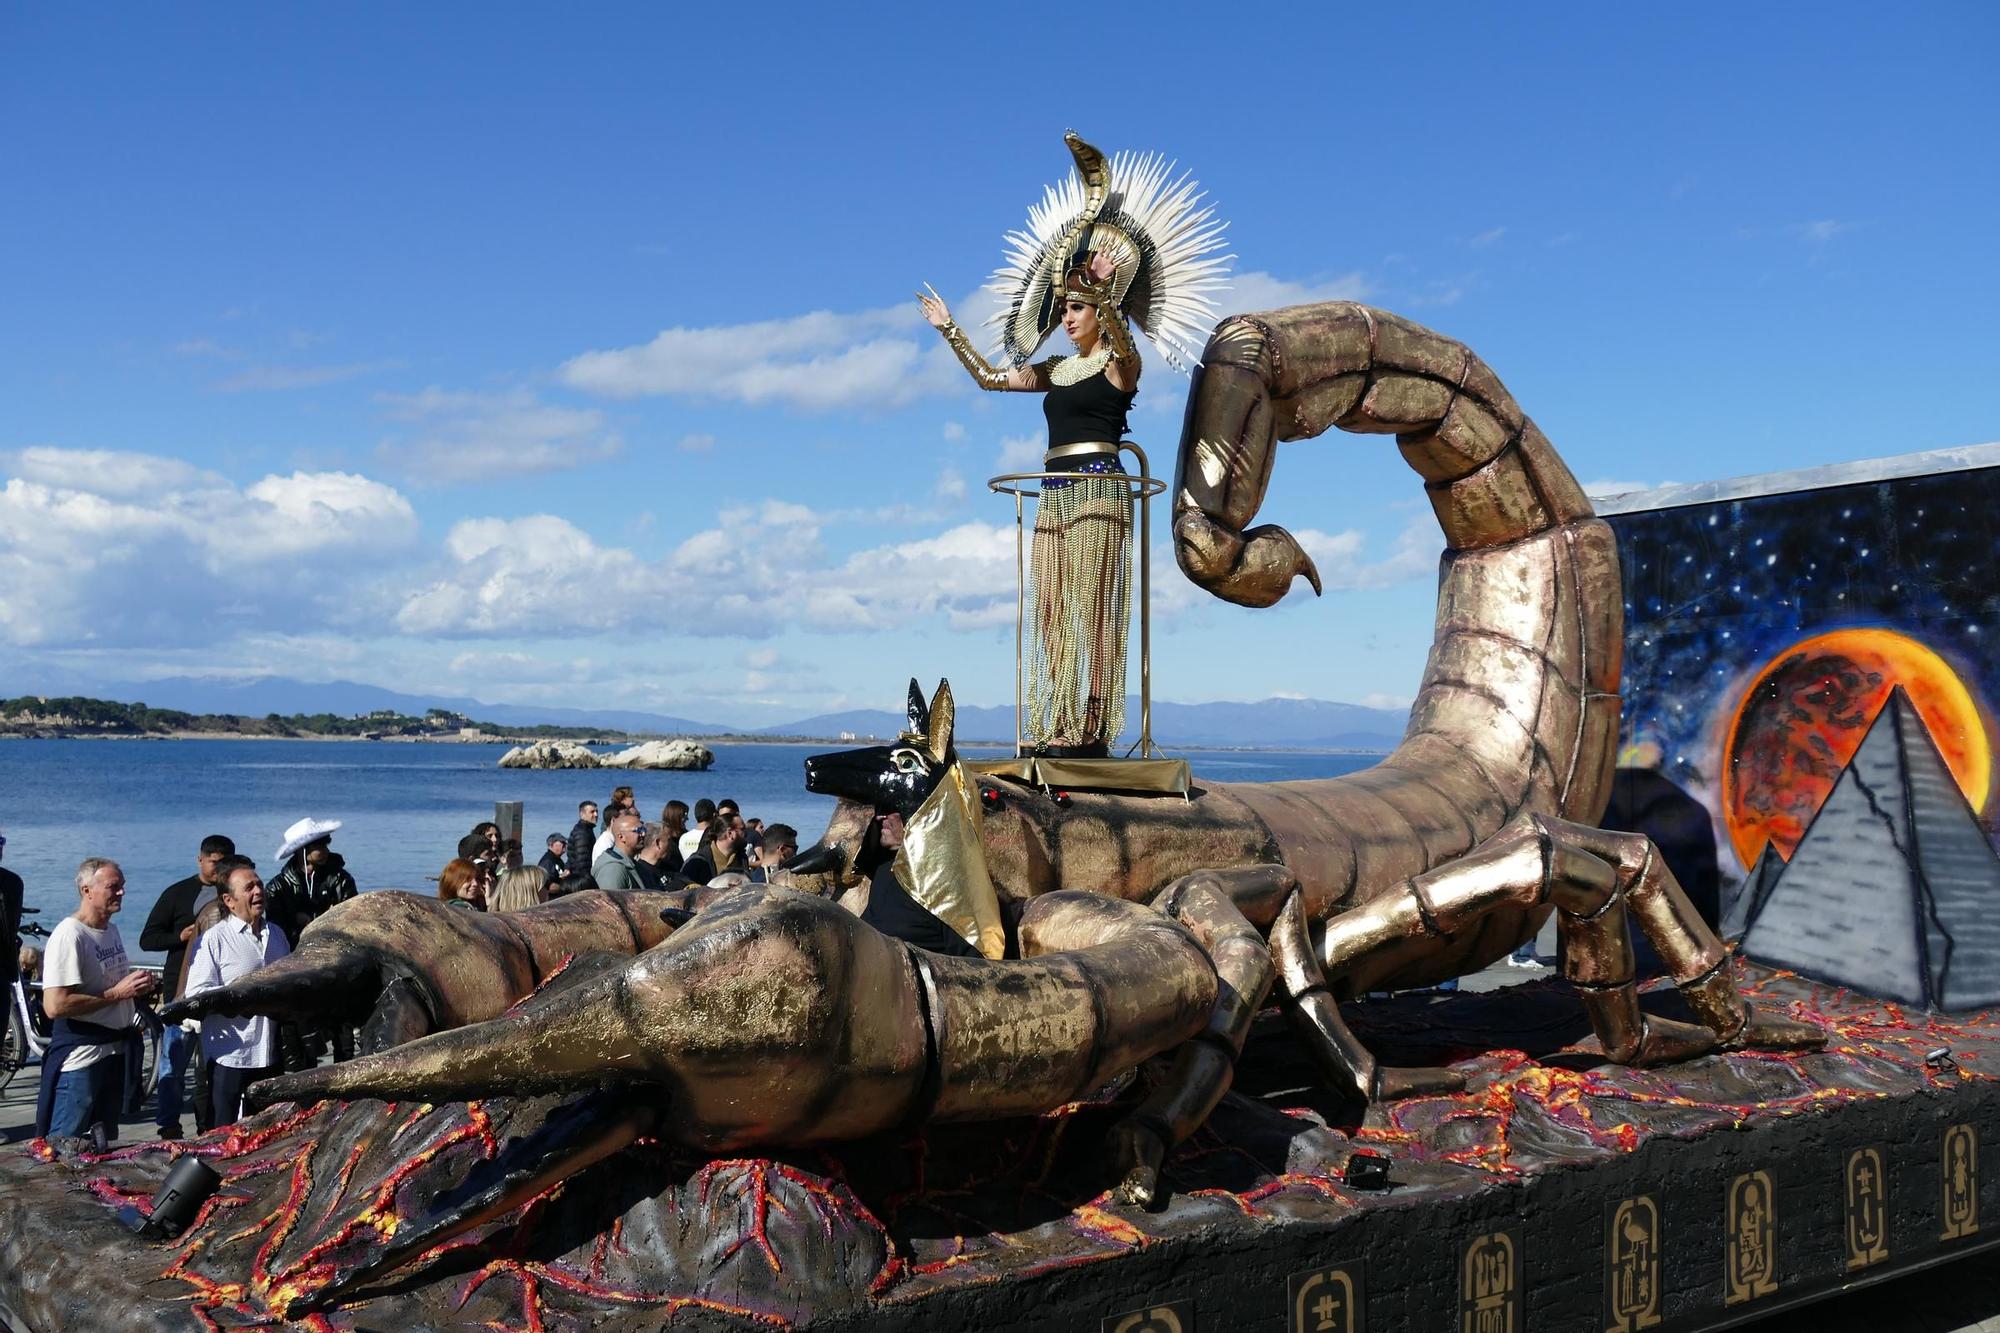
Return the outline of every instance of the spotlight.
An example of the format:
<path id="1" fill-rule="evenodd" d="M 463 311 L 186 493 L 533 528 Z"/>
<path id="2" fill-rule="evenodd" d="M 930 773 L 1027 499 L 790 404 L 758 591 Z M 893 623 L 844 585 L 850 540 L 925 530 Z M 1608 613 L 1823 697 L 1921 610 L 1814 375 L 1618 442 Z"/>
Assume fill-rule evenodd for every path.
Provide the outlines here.
<path id="1" fill-rule="evenodd" d="M 1929 1069 L 1939 1072 L 1956 1072 L 1959 1067 L 1952 1055 L 1950 1048 L 1941 1046 L 1928 1052 L 1923 1060 Z"/>
<path id="2" fill-rule="evenodd" d="M 1357 1150 L 1350 1155 L 1344 1168 L 1343 1179 L 1349 1186 L 1364 1190 L 1385 1190 L 1390 1186 L 1389 1174 L 1390 1160 L 1387 1156 L 1367 1150 Z"/>
<path id="3" fill-rule="evenodd" d="M 980 797 L 983 808 L 988 812 L 993 812 L 999 810 L 1003 803 L 1001 794 L 997 788 L 982 786 L 980 790 Z"/>
<path id="4" fill-rule="evenodd" d="M 1065 790 L 1058 790 L 1053 793 L 1054 802 L 1059 808 L 1068 809 L 1072 804 L 1072 798 L 1069 792 Z"/>
<path id="5" fill-rule="evenodd" d="M 163 1183 L 153 1196 L 151 1216 L 137 1230 L 142 1237 L 151 1240 L 165 1240 L 175 1238 L 190 1225 L 202 1206 L 219 1188 L 222 1178 L 203 1161 L 191 1154 L 183 1154 L 176 1159 Z"/>

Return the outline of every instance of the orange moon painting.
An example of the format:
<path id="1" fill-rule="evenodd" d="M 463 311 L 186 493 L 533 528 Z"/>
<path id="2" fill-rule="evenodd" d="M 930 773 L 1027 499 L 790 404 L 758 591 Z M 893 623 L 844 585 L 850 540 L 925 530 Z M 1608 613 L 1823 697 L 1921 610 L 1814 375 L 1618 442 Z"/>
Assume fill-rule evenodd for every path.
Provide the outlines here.
<path id="1" fill-rule="evenodd" d="M 1942 658 L 1918 641 L 1887 629 L 1855 628 L 1820 634 L 1790 646 L 1766 664 L 1745 692 L 1730 725 L 1724 751 L 1723 808 L 1736 854 L 1748 868 L 1768 841 L 1788 859 L 1896 684 L 1905 689 L 1960 787 L 1976 811 L 1986 804 L 1991 778 L 1991 747 L 1985 717 L 1963 682 Z"/>

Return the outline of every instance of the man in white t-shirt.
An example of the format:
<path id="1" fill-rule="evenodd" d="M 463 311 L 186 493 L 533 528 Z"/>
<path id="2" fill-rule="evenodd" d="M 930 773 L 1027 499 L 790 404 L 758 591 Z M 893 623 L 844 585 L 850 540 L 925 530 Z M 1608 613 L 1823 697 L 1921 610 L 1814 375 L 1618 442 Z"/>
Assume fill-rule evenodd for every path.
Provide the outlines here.
<path id="1" fill-rule="evenodd" d="M 708 798 L 699 798 L 694 808 L 692 825 L 681 837 L 678 848 L 684 861 L 695 854 L 699 847 L 708 823 L 716 814 L 718 806 Z"/>
<path id="2" fill-rule="evenodd" d="M 124 1090 L 125 1035 L 136 1021 L 136 1002 L 151 994 L 158 984 L 150 972 L 131 968 L 120 934 L 111 919 L 124 903 L 125 879 L 116 862 L 94 857 L 83 860 L 76 875 L 80 907 L 50 933 L 43 960 L 44 1008 L 49 1017 L 77 1026 L 54 1079 L 53 1100 L 45 1133 L 50 1136 L 79 1135 L 102 1123 L 108 1139 L 117 1135 Z"/>

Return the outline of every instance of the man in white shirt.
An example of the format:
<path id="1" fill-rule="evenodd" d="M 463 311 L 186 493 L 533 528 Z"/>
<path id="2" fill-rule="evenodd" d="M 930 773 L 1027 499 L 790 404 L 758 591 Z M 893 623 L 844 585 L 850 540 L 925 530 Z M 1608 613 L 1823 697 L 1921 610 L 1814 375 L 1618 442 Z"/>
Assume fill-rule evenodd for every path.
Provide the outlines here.
<path id="1" fill-rule="evenodd" d="M 290 945 L 281 929 L 266 919 L 265 890 L 252 861 L 236 856 L 218 866 L 222 906 L 229 914 L 202 934 L 189 963 L 186 993 L 192 995 L 224 985 L 288 955 Z M 243 1094 L 251 1084 L 279 1072 L 275 1022 L 266 1016 L 232 1017 L 211 1013 L 203 1018 L 202 1041 L 204 1057 L 210 1068 L 214 1126 L 221 1127 L 241 1119 Z"/>
<path id="2" fill-rule="evenodd" d="M 699 847 L 708 823 L 717 813 L 717 805 L 708 798 L 699 798 L 694 808 L 692 826 L 682 835 L 678 848 L 684 861 L 695 854 Z"/>
<path id="3" fill-rule="evenodd" d="M 108 1138 L 116 1138 L 123 1101 L 128 1038 L 136 1021 L 136 1002 L 153 993 L 158 983 L 151 972 L 132 968 L 120 935 L 111 918 L 122 906 L 126 884 L 120 867 L 109 859 L 92 857 L 81 862 L 76 877 L 80 907 L 51 932 L 43 957 L 44 1011 L 58 1024 L 44 1079 L 44 1101 L 49 1108 L 42 1133 L 51 1136 L 83 1135 L 101 1123 Z"/>

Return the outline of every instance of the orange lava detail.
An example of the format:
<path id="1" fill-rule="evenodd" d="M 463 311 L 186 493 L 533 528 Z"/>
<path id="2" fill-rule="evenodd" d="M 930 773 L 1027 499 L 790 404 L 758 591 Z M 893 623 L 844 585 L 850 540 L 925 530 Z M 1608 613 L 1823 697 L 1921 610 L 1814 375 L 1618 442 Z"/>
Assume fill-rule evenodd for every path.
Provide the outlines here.
<path id="1" fill-rule="evenodd" d="M 1110 1242 L 1135 1248 L 1143 1248 L 1151 1238 L 1123 1219 L 1094 1203 L 1081 1205 L 1074 1213 L 1074 1222 L 1077 1229 L 1087 1234 Z M 1100 1200 L 1109 1196 L 1100 1195 Z"/>
<path id="2" fill-rule="evenodd" d="M 737 1158 L 712 1160 L 697 1173 L 696 1182 L 704 1205 L 721 1172 L 733 1172 L 750 1182 L 750 1229 L 722 1252 L 717 1262 L 728 1259 L 746 1244 L 753 1243 L 761 1250 L 773 1274 L 783 1271 L 782 1263 L 770 1241 L 767 1229 L 769 1213 L 775 1209 L 781 1216 L 792 1216 L 782 1203 L 772 1198 L 769 1187 L 771 1175 L 782 1177 L 814 1201 L 822 1229 L 829 1238 L 833 1233 L 832 1216 L 853 1211 L 852 1207 L 825 1184 L 810 1175 L 788 1165 L 764 1159 Z"/>

